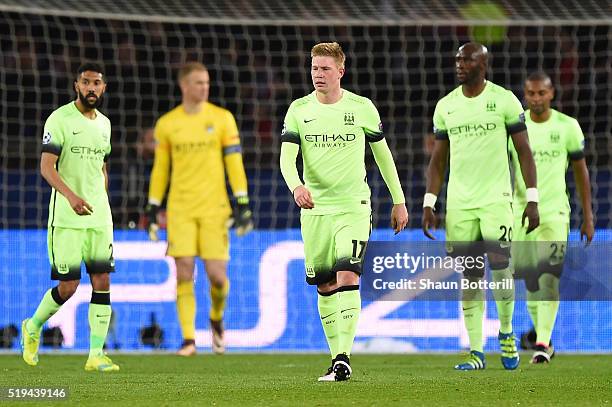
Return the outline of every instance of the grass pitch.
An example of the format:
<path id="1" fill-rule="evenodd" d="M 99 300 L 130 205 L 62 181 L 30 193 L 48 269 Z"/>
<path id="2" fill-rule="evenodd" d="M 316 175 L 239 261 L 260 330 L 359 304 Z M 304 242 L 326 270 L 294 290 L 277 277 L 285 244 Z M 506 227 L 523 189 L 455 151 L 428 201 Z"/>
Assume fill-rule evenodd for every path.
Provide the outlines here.
<path id="1" fill-rule="evenodd" d="M 612 405 L 612 355 L 559 355 L 548 365 L 529 365 L 529 354 L 522 355 L 521 366 L 515 371 L 504 371 L 497 355 L 488 354 L 486 370 L 473 372 L 453 371 L 452 366 L 461 360 L 461 355 L 355 355 L 352 359 L 353 377 L 349 382 L 319 383 L 315 379 L 328 368 L 329 359 L 323 355 L 283 354 L 230 354 L 222 356 L 202 355 L 190 358 L 182 358 L 172 355 L 110 355 L 121 368 L 120 372 L 105 374 L 84 372 L 85 355 L 42 354 L 38 367 L 26 366 L 19 355 L 0 355 L 0 387 L 4 393 L 7 387 L 67 387 L 70 395 L 64 405 L 182 406 L 193 405 L 247 406 L 294 405 L 322 406 L 337 405 L 459 405 L 463 406 L 480 405 L 538 405 Z M 50 405 L 49 401 L 17 403 L 24 405 Z"/>

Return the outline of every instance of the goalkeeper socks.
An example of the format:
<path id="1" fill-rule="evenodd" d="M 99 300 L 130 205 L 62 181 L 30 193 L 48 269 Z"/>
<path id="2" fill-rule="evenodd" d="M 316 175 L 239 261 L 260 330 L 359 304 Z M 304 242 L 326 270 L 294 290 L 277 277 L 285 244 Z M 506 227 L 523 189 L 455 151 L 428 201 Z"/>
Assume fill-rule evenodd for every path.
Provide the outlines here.
<path id="1" fill-rule="evenodd" d="M 338 350 L 338 354 L 344 354 L 350 356 L 357 328 L 361 307 L 361 301 L 359 285 L 351 285 L 338 288 L 338 303 L 339 307 L 338 324 L 339 341 Z"/>
<path id="2" fill-rule="evenodd" d="M 89 355 L 90 357 L 103 355 L 103 348 L 106 338 L 111 318 L 110 293 L 109 291 L 93 291 L 89 308 L 88 315 L 90 330 L 90 350 Z"/>
<path id="3" fill-rule="evenodd" d="M 177 312 L 182 334 L 184 340 L 195 340 L 195 319 L 196 307 L 194 289 L 194 282 L 190 280 L 188 281 L 179 281 L 177 283 Z"/>
<path id="4" fill-rule="evenodd" d="M 65 301 L 60 296 L 58 287 L 56 286 L 45 293 L 34 314 L 28 321 L 25 328 L 30 332 L 35 332 L 39 331 L 44 323 L 60 309 L 61 305 L 63 305 Z"/>
<path id="5" fill-rule="evenodd" d="M 212 321 L 220 321 L 223 319 L 224 311 L 226 304 L 226 299 L 228 295 L 230 286 L 229 279 L 226 278 L 222 286 L 218 287 L 212 284 L 210 286 L 211 306 L 209 316 Z"/>
<path id="6" fill-rule="evenodd" d="M 339 341 L 339 316 L 340 312 L 339 305 L 339 295 L 335 289 L 334 291 L 327 293 L 318 292 L 318 309 L 322 325 L 327 341 L 331 354 L 332 359 L 336 357 L 338 353 Z"/>
<path id="7" fill-rule="evenodd" d="M 540 276 L 539 281 L 540 288 L 538 306 L 537 310 L 538 314 L 538 323 L 536 327 L 537 338 L 536 343 L 548 347 L 552 334 L 559 306 L 559 278 L 547 273 Z"/>
<path id="8" fill-rule="evenodd" d="M 512 322 L 514 307 L 514 297 L 515 299 L 514 282 L 512 272 L 510 268 L 506 268 L 498 270 L 492 270 L 492 278 L 495 283 L 505 283 L 500 285 L 501 288 L 493 289 L 493 295 L 497 306 L 498 318 L 500 322 L 500 332 L 505 333 L 513 333 Z"/>

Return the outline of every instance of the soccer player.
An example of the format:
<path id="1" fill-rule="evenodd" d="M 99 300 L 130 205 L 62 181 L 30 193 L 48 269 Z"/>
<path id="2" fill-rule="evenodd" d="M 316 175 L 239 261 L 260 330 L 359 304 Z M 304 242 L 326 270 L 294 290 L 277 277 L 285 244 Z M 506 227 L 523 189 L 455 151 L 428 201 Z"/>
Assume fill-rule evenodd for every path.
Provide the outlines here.
<path id="1" fill-rule="evenodd" d="M 107 191 L 108 181 L 106 162 L 111 151 L 111 125 L 109 119 L 97 110 L 106 88 L 106 81 L 103 68 L 95 63 L 85 63 L 78 68 L 74 87 L 77 94 L 76 99 L 54 111 L 46 121 L 42 141 L 41 174 L 52 187 L 49 209 L 48 230 L 48 251 L 51 268 L 51 280 L 59 280 L 59 284 L 46 292 L 32 317 L 23 320 L 21 341 L 24 362 L 35 367 L 38 362 L 38 351 L 42 326 L 75 292 L 81 279 L 81 263 L 85 262 L 93 290 L 89 307 L 90 351 L 84 370 L 106 372 L 119 370 L 119 366 L 113 363 L 103 352 L 103 346 L 106 338 L 111 317 L 110 292 L 110 273 L 114 271 L 113 248 L 113 225 Z"/>
<path id="2" fill-rule="evenodd" d="M 391 214 L 391 224 L 396 234 L 405 228 L 408 218 L 404 197 L 392 155 L 384 138 L 378 111 L 370 100 L 343 89 L 340 83 L 345 71 L 345 55 L 338 43 L 318 43 L 312 48 L 311 76 L 315 91 L 291 103 L 286 115 L 283 129 L 280 161 L 281 171 L 297 205 L 301 208 L 301 229 L 304 242 L 306 278 L 307 283 L 317 286 L 319 313 L 332 358 L 331 367 L 318 381 L 344 381 L 351 377 L 350 357 L 361 307 L 359 277 L 362 272 L 362 261 L 371 230 L 370 190 L 366 181 L 364 158 L 366 140 L 372 150 L 377 164 L 391 193 L 394 205 Z M 300 147 L 302 152 L 305 185 L 301 182 L 296 166 L 296 158 Z"/>
<path id="3" fill-rule="evenodd" d="M 554 351 L 549 345 L 559 305 L 559 279 L 561 274 L 569 229 L 570 207 L 566 193 L 565 175 L 570 161 L 581 201 L 583 220 L 581 228 L 581 239 L 585 238 L 588 245 L 593 239 L 594 229 L 589 175 L 584 154 L 584 137 L 579 124 L 576 120 L 551 108 L 551 102 L 554 97 L 554 89 L 549 76 L 542 72 L 534 72 L 525 80 L 524 89 L 528 109 L 525 113 L 529 139 L 536 165 L 541 202 L 539 206 L 540 225 L 533 233 L 527 234 L 520 220 L 515 216 L 514 226 L 515 236 L 512 248 L 512 256 L 517 274 L 525 279 L 527 290 L 527 306 L 537 335 L 534 355 L 530 363 L 549 363 Z M 514 207 L 523 207 L 526 201 L 526 187 L 521 178 L 515 177 Z M 516 151 L 509 145 L 515 172 L 519 169 Z"/>
<path id="4" fill-rule="evenodd" d="M 507 149 L 507 138 L 509 133 L 518 154 L 521 172 L 527 186 L 526 204 L 520 220 L 528 219 L 527 234 L 537 227 L 539 222 L 535 164 L 529 146 L 522 106 L 513 93 L 485 79 L 488 62 L 488 49 L 479 43 L 467 43 L 460 47 L 455 57 L 456 76 L 461 85 L 440 100 L 436 106 L 433 119 L 436 141 L 427 171 L 427 187 L 423 205 L 422 226 L 425 236 L 434 239 L 428 229 L 436 224 L 434 208 L 444 177 L 450 152 L 450 170 L 447 192 L 446 219 L 446 240 L 450 242 L 499 241 L 511 241 L 513 221 L 511 186 Z M 482 328 L 485 303 L 483 290 L 463 290 L 462 304 L 471 350 L 468 360 L 454 367 L 459 370 L 485 369 Z M 499 340 L 502 353 L 501 360 L 504 368 L 511 370 L 518 366 L 519 359 L 512 327 L 514 304 L 514 290 L 512 285 L 512 289 L 494 291 L 500 325 Z M 497 282 L 512 281 L 513 276 L 509 264 L 509 250 L 506 244 L 497 244 L 498 250 L 488 252 L 493 280 Z M 465 270 L 464 277 L 475 282 L 484 276 L 484 269 Z"/>
<path id="5" fill-rule="evenodd" d="M 227 277 L 227 262 L 229 258 L 228 228 L 233 220 L 239 237 L 253 229 L 252 214 L 248 206 L 247 181 L 243 164 L 237 126 L 233 115 L 227 110 L 208 102 L 210 80 L 207 68 L 199 62 L 189 62 L 182 66 L 177 74 L 182 96 L 182 103 L 159 119 L 155 125 L 154 136 L 157 143 L 153 168 L 151 173 L 148 204 L 145 210 L 149 222 L 148 229 L 150 238 L 156 242 L 158 228 L 157 215 L 169 184 L 167 207 L 168 254 L 175 259 L 177 275 L 177 312 L 184 342 L 176 354 L 183 356 L 190 356 L 196 354 L 195 337 L 195 321 L 196 309 L 194 289 L 194 268 L 196 255 L 203 259 L 210 286 L 211 306 L 209 314 L 212 337 L 212 350 L 219 354 L 225 351 L 223 317 L 230 282 Z M 226 170 L 237 205 L 236 216 L 231 220 L 231 209 L 226 186 Z"/>

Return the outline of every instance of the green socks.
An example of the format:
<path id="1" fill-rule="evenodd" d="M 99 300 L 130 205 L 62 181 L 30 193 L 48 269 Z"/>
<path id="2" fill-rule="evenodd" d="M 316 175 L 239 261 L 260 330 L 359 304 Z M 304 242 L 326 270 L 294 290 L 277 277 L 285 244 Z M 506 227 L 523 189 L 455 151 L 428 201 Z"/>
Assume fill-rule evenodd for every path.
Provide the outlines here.
<path id="1" fill-rule="evenodd" d="M 548 346 L 551 338 L 559 306 L 559 279 L 551 274 L 546 273 L 540 276 L 539 281 L 540 289 L 538 293 L 537 310 L 537 321 L 536 330 L 537 336 L 536 343 Z"/>
<path id="2" fill-rule="evenodd" d="M 26 325 L 27 330 L 32 333 L 39 331 L 44 323 L 60 309 L 61 305 L 65 302 L 59 295 L 58 287 L 56 286 L 45 293 L 34 314 L 28 321 Z"/>
<path id="3" fill-rule="evenodd" d="M 339 320 L 339 308 L 338 293 L 334 291 L 330 293 L 318 293 L 318 308 L 323 328 L 331 354 L 332 358 L 335 358 L 338 353 L 339 341 L 339 334 L 338 330 Z"/>
<path id="4" fill-rule="evenodd" d="M 462 307 L 464 318 L 464 323 L 467 331 L 470 344 L 470 350 L 473 351 L 483 352 L 483 319 L 485 307 L 484 296 L 484 291 L 480 289 L 467 289 L 462 291 Z M 471 282 L 481 280 L 477 277 L 465 277 Z"/>
<path id="5" fill-rule="evenodd" d="M 318 307 L 322 325 L 330 350 L 333 359 L 339 354 L 343 353 L 350 357 L 352 347 L 356 333 L 361 307 L 361 301 L 359 285 L 353 285 L 349 286 L 344 286 L 327 293 L 318 292 Z"/>
<path id="6" fill-rule="evenodd" d="M 110 322 L 111 316 L 110 295 L 110 291 L 93 291 L 88 313 L 90 330 L 90 350 L 89 357 L 103 355 L 103 348 L 106 338 Z"/>
<path id="7" fill-rule="evenodd" d="M 512 320 L 514 308 L 514 301 L 515 297 L 514 282 L 512 272 L 510 268 L 505 268 L 498 270 L 492 270 L 492 276 L 493 282 L 502 282 L 506 283 L 501 287 L 508 286 L 508 288 L 493 289 L 493 294 L 496 304 L 501 333 L 513 333 Z"/>
<path id="8" fill-rule="evenodd" d="M 339 321 L 338 326 L 339 337 L 338 354 L 344 354 L 350 356 L 357 328 L 361 307 L 361 301 L 359 285 L 339 287 L 337 295 L 338 295 L 339 313 L 338 317 Z"/>

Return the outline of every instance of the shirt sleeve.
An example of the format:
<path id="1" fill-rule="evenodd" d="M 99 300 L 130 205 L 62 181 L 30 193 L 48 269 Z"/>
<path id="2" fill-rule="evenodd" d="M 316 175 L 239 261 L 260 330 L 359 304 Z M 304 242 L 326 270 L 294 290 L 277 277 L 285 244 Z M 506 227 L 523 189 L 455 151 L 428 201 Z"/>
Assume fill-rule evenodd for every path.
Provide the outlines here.
<path id="1" fill-rule="evenodd" d="M 288 110 L 284 120 L 283 127 L 281 133 L 281 143 L 287 142 L 296 144 L 300 145 L 300 138 L 299 129 L 296 118 L 294 114 L 294 106 L 295 105 L 291 104 Z"/>
<path id="2" fill-rule="evenodd" d="M 383 127 L 378 110 L 370 99 L 368 103 L 364 113 L 364 121 L 362 125 L 363 130 L 367 141 L 371 143 L 380 141 L 384 138 Z"/>
<path id="3" fill-rule="evenodd" d="M 527 129 L 525 122 L 525 117 L 524 110 L 522 105 L 516 96 L 511 91 L 507 91 L 507 96 L 506 101 L 504 108 L 504 120 L 508 134 L 512 135 L 518 133 Z"/>
<path id="4" fill-rule="evenodd" d="M 570 132 L 569 132 L 566 145 L 568 154 L 571 160 L 579 160 L 584 158 L 584 150 L 585 142 L 584 135 L 579 124 L 576 120 L 572 120 L 570 127 L 569 125 Z"/>
<path id="5" fill-rule="evenodd" d="M 64 142 L 64 136 L 61 125 L 58 120 L 56 115 L 52 114 L 45 123 L 43 132 L 42 143 L 42 152 L 47 152 L 59 156 L 62 150 Z"/>
<path id="6" fill-rule="evenodd" d="M 225 112 L 224 126 L 224 130 L 222 136 L 223 155 L 226 155 L 234 153 L 240 153 L 241 151 L 239 135 L 238 128 L 234 117 L 232 113 L 228 111 Z"/>
<path id="7" fill-rule="evenodd" d="M 157 121 L 154 131 L 154 138 L 156 143 L 154 163 L 150 178 L 149 193 L 149 202 L 158 205 L 160 205 L 165 195 L 169 180 L 171 143 L 168 137 L 164 126 L 162 120 Z"/>
<path id="8" fill-rule="evenodd" d="M 108 136 L 108 143 L 106 148 L 105 153 L 104 161 L 107 162 L 110 156 L 112 148 L 111 141 L 111 136 L 112 132 L 111 129 L 111 125 L 110 120 L 107 120 L 107 131 L 106 129 Z"/>
<path id="9" fill-rule="evenodd" d="M 438 102 L 434 111 L 433 120 L 433 132 L 437 140 L 449 140 L 447 129 L 444 118 L 442 114 L 442 109 L 441 104 L 442 103 Z"/>

